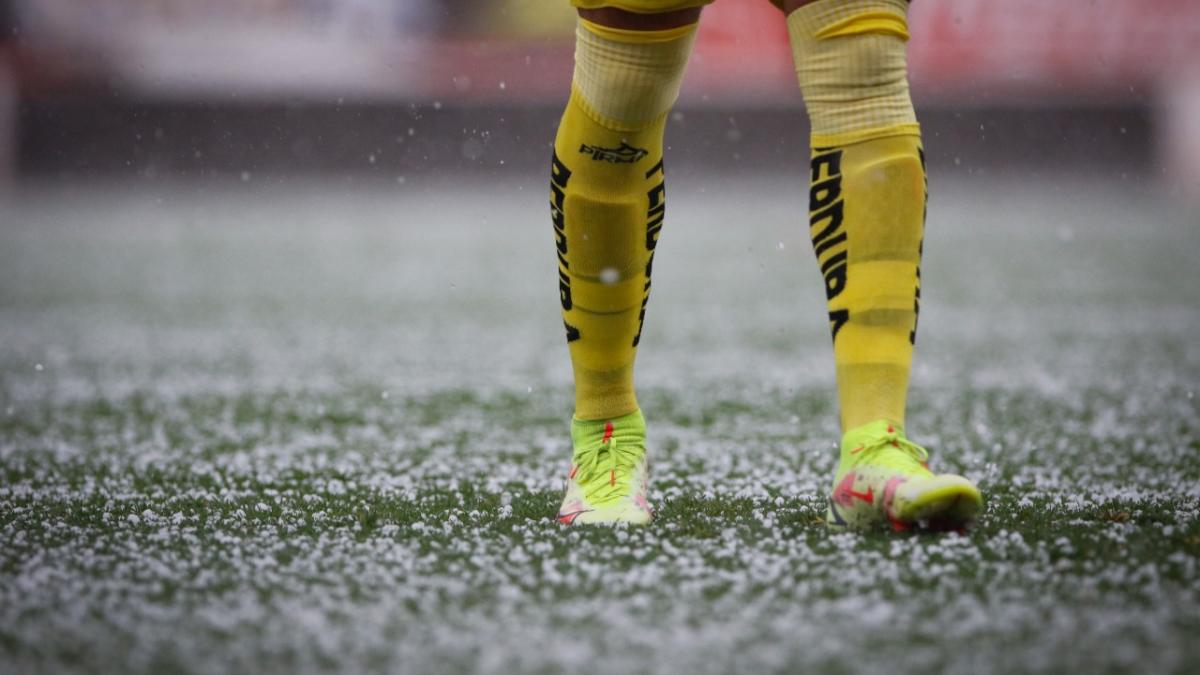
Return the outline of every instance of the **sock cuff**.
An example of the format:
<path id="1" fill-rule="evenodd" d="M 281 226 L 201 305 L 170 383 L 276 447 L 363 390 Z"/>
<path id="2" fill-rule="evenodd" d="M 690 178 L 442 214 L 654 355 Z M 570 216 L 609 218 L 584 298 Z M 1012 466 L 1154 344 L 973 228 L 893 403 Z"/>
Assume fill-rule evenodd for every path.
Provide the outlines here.
<path id="1" fill-rule="evenodd" d="M 875 32 L 895 35 L 905 41 L 909 38 L 907 27 L 907 13 L 908 3 L 904 0 L 824 0 L 804 5 L 788 15 L 787 22 L 790 28 L 812 36 L 817 39 L 823 39 Z"/>
<path id="2" fill-rule="evenodd" d="M 694 23 L 668 29 L 656 30 L 638 30 L 624 29 L 606 26 L 585 19 L 579 18 L 578 23 L 580 27 L 599 36 L 612 41 L 636 44 L 643 44 L 669 42 L 693 34 L 696 30 L 698 23 Z"/>
<path id="3" fill-rule="evenodd" d="M 921 136 L 920 124 L 915 122 L 909 123 L 904 123 L 887 126 L 860 129 L 837 133 L 827 133 L 821 134 L 814 132 L 811 136 L 811 144 L 813 148 L 826 148 L 843 147 L 871 140 L 899 136 Z"/>
<path id="4" fill-rule="evenodd" d="M 636 131 L 649 127 L 663 118 L 677 98 L 695 37 L 697 24 L 659 31 L 634 31 L 605 27 L 579 18 L 577 27 L 573 88 L 585 113 L 600 125 L 616 131 Z"/>
<path id="5" fill-rule="evenodd" d="M 898 135 L 920 135 L 909 92 L 907 77 L 906 42 L 908 36 L 906 15 L 908 4 L 903 0 L 818 0 L 791 13 L 787 20 L 798 80 L 810 118 L 814 146 L 833 146 Z"/>

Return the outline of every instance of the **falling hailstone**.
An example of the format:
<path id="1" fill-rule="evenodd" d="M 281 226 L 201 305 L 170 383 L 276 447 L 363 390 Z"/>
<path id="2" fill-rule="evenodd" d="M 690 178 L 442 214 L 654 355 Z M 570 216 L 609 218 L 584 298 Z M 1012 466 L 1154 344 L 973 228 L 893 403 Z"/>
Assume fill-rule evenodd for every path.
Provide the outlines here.
<path id="1" fill-rule="evenodd" d="M 618 282 L 620 278 L 619 272 L 616 268 L 606 267 L 601 270 L 599 279 L 606 285 L 612 285 Z"/>

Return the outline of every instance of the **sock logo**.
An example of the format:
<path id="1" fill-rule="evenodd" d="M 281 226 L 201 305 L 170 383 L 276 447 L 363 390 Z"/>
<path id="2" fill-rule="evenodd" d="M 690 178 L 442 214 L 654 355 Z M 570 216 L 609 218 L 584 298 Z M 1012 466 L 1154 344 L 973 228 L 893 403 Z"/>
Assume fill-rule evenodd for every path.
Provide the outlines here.
<path id="1" fill-rule="evenodd" d="M 660 160 L 656 165 L 646 172 L 645 178 L 649 179 L 659 173 L 659 180 L 647 193 L 648 201 L 645 246 L 649 254 L 645 269 L 645 279 L 642 301 L 638 319 L 638 330 L 633 339 L 632 346 L 637 348 L 641 337 L 650 293 L 652 269 L 655 251 L 665 215 L 665 176 L 663 160 Z"/>
<path id="2" fill-rule="evenodd" d="M 648 155 L 647 150 L 632 146 L 623 140 L 619 148 L 606 148 L 581 144 L 579 152 L 591 156 L 594 161 L 605 161 L 616 164 L 634 164 Z"/>
<path id="3" fill-rule="evenodd" d="M 814 148 L 814 155 L 811 162 L 811 179 L 809 208 L 810 216 L 810 232 L 814 249 L 825 283 L 827 300 L 832 301 L 844 291 L 847 283 L 848 251 L 847 236 L 843 227 L 844 213 L 844 201 L 842 197 L 842 178 L 840 166 L 843 153 L 841 149 Z M 847 309 L 829 310 L 831 330 L 835 342 L 841 328 L 849 320 L 849 313 Z"/>
<path id="4" fill-rule="evenodd" d="M 554 151 L 552 161 L 550 205 L 556 241 L 557 253 L 559 264 L 559 286 L 561 306 L 564 312 L 571 310 L 573 306 L 570 277 L 568 273 L 569 263 L 567 258 L 568 246 L 566 233 L 565 200 L 565 192 L 571 176 L 571 172 Z M 564 320 L 567 341 L 571 342 L 580 338 L 579 330 Z"/>

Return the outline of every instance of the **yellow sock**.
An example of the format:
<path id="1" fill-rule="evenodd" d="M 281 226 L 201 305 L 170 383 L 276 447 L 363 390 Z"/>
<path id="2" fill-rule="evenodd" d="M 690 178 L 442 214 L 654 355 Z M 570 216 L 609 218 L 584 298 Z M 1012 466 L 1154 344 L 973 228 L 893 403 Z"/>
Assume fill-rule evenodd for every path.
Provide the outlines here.
<path id="1" fill-rule="evenodd" d="M 919 268 L 923 234 L 926 182 L 920 134 L 908 92 L 905 53 L 907 3 L 902 0 L 820 0 L 790 13 L 788 23 L 801 88 L 812 125 L 812 154 L 810 200 L 810 236 L 825 283 L 834 349 L 843 431 L 883 418 L 904 425 L 905 404 L 919 307 Z"/>
<path id="2" fill-rule="evenodd" d="M 694 25 L 662 31 L 629 31 L 609 28 L 580 20 L 577 32 L 575 69 L 571 95 L 556 136 L 552 164 L 550 202 L 558 252 L 560 298 L 575 379 L 576 418 L 583 420 L 611 418 L 632 412 L 638 408 L 633 385 L 633 368 L 649 295 L 653 256 L 664 214 L 663 135 L 667 113 L 676 98 L 695 32 Z"/>

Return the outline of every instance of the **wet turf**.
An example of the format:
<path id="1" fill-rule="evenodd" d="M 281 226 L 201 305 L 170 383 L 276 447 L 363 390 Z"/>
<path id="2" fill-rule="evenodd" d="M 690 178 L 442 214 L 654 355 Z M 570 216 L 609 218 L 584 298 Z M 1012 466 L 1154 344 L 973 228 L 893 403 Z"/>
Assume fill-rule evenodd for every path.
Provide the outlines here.
<path id="1" fill-rule="evenodd" d="M 552 521 L 568 453 L 566 352 L 556 311 L 550 233 L 539 182 L 481 189 L 465 200 L 441 185 L 341 188 L 290 186 L 131 189 L 127 186 L 32 193 L 0 210 L 0 666 L 6 672 L 674 672 L 1184 672 L 1200 666 L 1200 451 L 1197 241 L 1186 210 L 1124 185 L 1080 183 L 1068 191 L 1014 181 L 934 183 L 910 428 L 940 466 L 976 479 L 988 498 L 985 516 L 967 535 L 828 534 L 820 523 L 836 442 L 832 382 L 817 274 L 796 219 L 802 195 L 787 183 L 740 185 L 699 178 L 677 190 L 662 241 L 639 379 L 650 430 L 657 522 L 645 529 L 564 529 Z M 716 186 L 764 205 L 754 224 L 741 223 Z"/>

